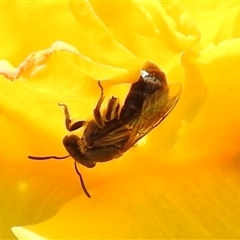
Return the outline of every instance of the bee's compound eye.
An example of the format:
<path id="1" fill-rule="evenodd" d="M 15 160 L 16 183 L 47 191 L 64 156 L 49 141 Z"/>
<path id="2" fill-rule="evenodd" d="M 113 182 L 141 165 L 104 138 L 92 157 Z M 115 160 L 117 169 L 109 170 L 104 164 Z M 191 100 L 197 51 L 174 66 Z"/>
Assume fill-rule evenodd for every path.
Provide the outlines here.
<path id="1" fill-rule="evenodd" d="M 77 161 L 79 162 L 79 160 L 84 159 L 84 156 L 81 151 L 79 146 L 80 140 L 80 139 L 77 135 L 71 134 L 73 135 L 68 135 L 63 138 L 63 144 L 71 156 L 73 158 Z"/>
<path id="2" fill-rule="evenodd" d="M 63 144 L 66 148 L 69 147 L 76 145 L 77 145 L 77 141 L 81 139 L 76 135 L 72 134 L 73 135 L 68 135 L 63 138 Z"/>
<path id="3" fill-rule="evenodd" d="M 81 138 L 76 135 L 72 134 L 73 135 L 68 135 L 63 138 L 63 144 L 73 159 L 74 159 L 79 163 L 89 168 L 91 168 L 95 166 L 97 164 L 93 161 L 91 161 L 85 153 L 81 151 L 82 148 L 85 149 L 83 146 L 81 148 Z"/>

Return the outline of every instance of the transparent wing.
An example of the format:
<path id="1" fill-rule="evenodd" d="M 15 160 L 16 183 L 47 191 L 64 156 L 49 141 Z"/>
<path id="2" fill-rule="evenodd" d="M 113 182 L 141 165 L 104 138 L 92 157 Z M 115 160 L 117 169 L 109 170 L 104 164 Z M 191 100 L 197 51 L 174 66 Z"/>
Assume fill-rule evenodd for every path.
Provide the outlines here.
<path id="1" fill-rule="evenodd" d="M 179 99 L 181 92 L 181 85 L 177 83 L 169 85 L 167 89 L 163 92 L 162 90 L 157 91 L 153 94 L 146 98 L 143 104 L 143 109 L 141 115 L 137 118 L 132 119 L 128 124 L 129 128 L 131 132 L 128 132 L 128 140 L 124 145 L 123 152 L 126 152 L 130 148 L 153 129 L 161 123 L 173 109 L 177 103 Z"/>
<path id="2" fill-rule="evenodd" d="M 181 91 L 181 84 L 171 84 L 165 91 L 161 90 L 157 91 L 153 94 L 147 97 L 144 101 L 141 116 L 134 118 L 128 122 L 115 128 L 107 133 L 96 139 L 95 138 L 94 145 L 96 147 L 107 147 L 111 145 L 119 146 L 119 148 L 122 148 L 122 152 L 126 152 L 130 148 L 153 129 L 161 123 L 164 119 L 170 113 L 177 103 L 179 99 Z"/>
<path id="3" fill-rule="evenodd" d="M 99 147 L 107 147 L 113 145 L 120 146 L 118 147 L 122 148 L 124 142 L 125 142 L 128 140 L 129 136 L 131 133 L 132 132 L 127 124 L 120 126 L 99 138 L 94 141 L 94 146 Z"/>

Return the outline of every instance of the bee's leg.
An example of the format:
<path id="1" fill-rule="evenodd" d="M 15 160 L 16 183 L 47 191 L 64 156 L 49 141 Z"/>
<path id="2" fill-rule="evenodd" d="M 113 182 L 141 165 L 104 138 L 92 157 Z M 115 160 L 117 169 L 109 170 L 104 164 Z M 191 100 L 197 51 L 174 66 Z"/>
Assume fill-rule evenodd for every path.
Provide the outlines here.
<path id="1" fill-rule="evenodd" d="M 115 97 L 113 97 L 109 100 L 108 105 L 104 116 L 105 120 L 106 121 L 110 121 L 117 118 L 119 114 L 120 105 L 119 103 L 119 99 Z"/>
<path id="2" fill-rule="evenodd" d="M 102 86 L 101 85 L 100 81 L 98 81 L 98 84 L 101 90 L 101 94 L 97 104 L 94 110 L 94 116 L 96 123 L 97 124 L 99 128 L 103 128 L 105 125 L 104 120 L 102 116 L 100 111 L 101 105 L 104 99 L 104 91 Z"/>
<path id="3" fill-rule="evenodd" d="M 85 121 L 77 121 L 72 123 L 71 119 L 70 118 L 69 112 L 67 106 L 64 104 L 60 104 L 60 103 L 57 105 L 62 106 L 64 107 L 65 121 L 65 125 L 68 131 L 73 131 L 82 127 L 85 123 Z"/>

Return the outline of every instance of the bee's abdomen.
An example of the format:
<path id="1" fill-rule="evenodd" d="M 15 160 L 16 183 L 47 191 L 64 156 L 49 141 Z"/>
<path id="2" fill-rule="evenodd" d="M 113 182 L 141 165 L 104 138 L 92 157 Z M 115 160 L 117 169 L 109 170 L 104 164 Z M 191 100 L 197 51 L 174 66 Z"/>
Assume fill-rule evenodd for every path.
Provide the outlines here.
<path id="1" fill-rule="evenodd" d="M 137 82 L 133 83 L 127 96 L 124 104 L 120 113 L 120 119 L 124 122 L 126 122 L 130 120 L 135 117 L 139 116 L 141 113 L 144 100 L 156 92 L 157 90 L 166 88 L 167 87 L 167 83 L 165 75 L 157 66 L 153 64 L 148 62 L 144 66 L 141 72 L 140 78 Z"/>

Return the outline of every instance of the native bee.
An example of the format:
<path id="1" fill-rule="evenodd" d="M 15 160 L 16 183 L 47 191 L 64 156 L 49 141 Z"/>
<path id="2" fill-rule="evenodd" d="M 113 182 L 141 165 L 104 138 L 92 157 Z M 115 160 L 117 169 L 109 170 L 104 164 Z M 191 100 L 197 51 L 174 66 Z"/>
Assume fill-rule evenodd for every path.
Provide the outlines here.
<path id="1" fill-rule="evenodd" d="M 39 157 L 27 156 L 31 159 L 37 160 L 54 158 L 61 159 L 71 156 L 74 160 L 75 169 L 80 178 L 81 184 L 86 196 L 91 197 L 85 186 L 81 175 L 77 167 L 77 162 L 89 168 L 94 167 L 97 162 L 105 162 L 113 159 L 118 158 L 164 120 L 173 109 L 177 103 L 179 99 L 181 91 L 181 85 L 177 83 L 168 86 L 165 75 L 155 64 L 148 62 L 142 68 L 138 81 L 132 84 L 129 92 L 122 107 L 120 106 L 119 99 L 115 97 L 110 98 L 105 111 L 101 111 L 101 106 L 104 99 L 104 90 L 99 80 L 98 84 L 101 90 L 101 94 L 93 113 L 94 118 L 89 121 L 80 120 L 72 123 L 67 106 L 64 104 L 58 104 L 64 108 L 65 120 L 65 125 L 68 131 L 71 132 L 82 127 L 85 128 L 82 135 L 72 134 L 68 135 L 63 138 L 63 144 L 70 155 L 62 157 L 51 156 L 45 157 Z"/>

